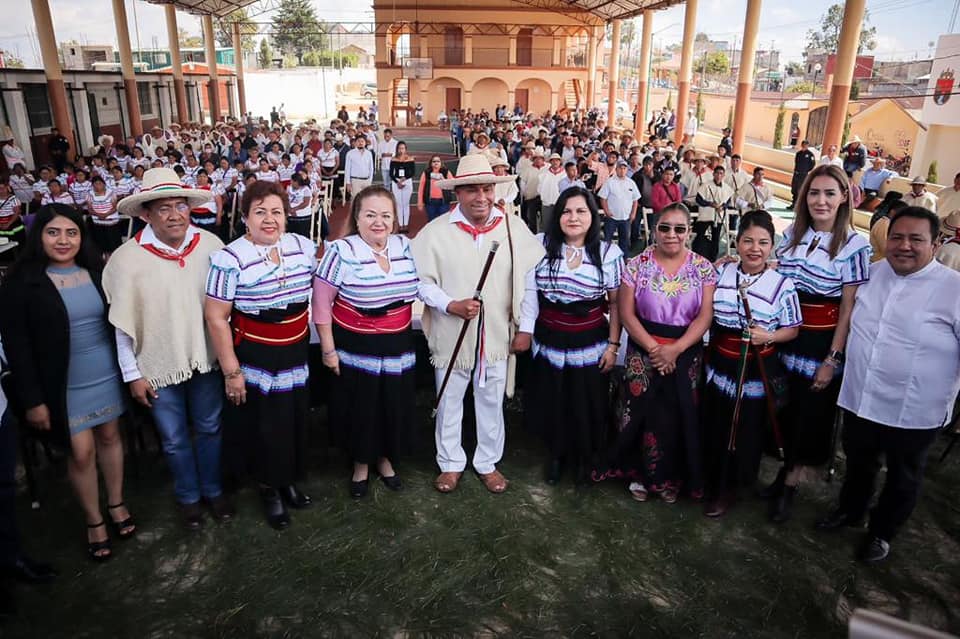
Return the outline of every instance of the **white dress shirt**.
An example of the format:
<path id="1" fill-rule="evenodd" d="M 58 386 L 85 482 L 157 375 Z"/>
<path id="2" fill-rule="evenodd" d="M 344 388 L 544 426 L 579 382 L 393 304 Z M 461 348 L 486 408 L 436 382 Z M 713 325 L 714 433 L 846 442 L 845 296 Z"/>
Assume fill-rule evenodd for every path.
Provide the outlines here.
<path id="1" fill-rule="evenodd" d="M 358 148 L 353 148 L 346 154 L 345 171 L 346 180 L 354 179 L 372 179 L 374 170 L 373 156 L 369 150 L 365 148 L 361 150 Z"/>
<path id="2" fill-rule="evenodd" d="M 940 427 L 950 415 L 960 386 L 960 274 L 934 260 L 918 272 L 905 276 L 897 275 L 886 259 L 872 264 L 869 281 L 858 288 L 847 343 L 846 362 L 838 405 L 865 419 L 896 428 L 927 429 Z"/>

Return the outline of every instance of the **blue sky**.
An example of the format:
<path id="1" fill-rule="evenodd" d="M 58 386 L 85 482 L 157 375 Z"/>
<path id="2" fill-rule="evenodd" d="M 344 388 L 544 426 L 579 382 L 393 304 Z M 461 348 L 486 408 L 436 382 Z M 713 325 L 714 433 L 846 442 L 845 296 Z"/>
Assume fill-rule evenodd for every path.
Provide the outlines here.
<path id="1" fill-rule="evenodd" d="M 929 46 L 947 27 L 954 4 L 954 0 L 868 0 L 867 7 L 871 14 L 871 24 L 877 27 L 877 48 L 873 53 L 880 59 L 908 59 L 928 57 L 934 49 Z M 807 30 L 818 25 L 820 16 L 826 12 L 832 0 L 766 0 L 763 6 L 759 38 L 761 48 L 769 48 L 771 43 L 782 52 L 781 61 L 800 59 Z M 110 0 L 49 0 L 58 41 L 73 39 L 91 44 L 116 43 Z M 741 38 L 746 0 L 700 0 L 697 29 L 710 35 L 713 39 L 733 41 L 734 37 Z M 33 17 L 26 1 L 20 0 L 23 10 L 6 14 L 0 30 L 0 48 L 10 51 L 24 59 L 28 66 L 39 66 L 39 55 L 33 30 Z M 127 0 L 132 46 L 137 47 L 137 30 L 142 47 L 167 46 L 163 8 L 137 0 Z M 329 20 L 363 21 L 373 19 L 368 0 L 351 3 L 351 9 L 345 10 L 343 0 L 313 0 L 320 17 Z M 664 46 L 681 39 L 684 7 L 680 5 L 655 14 L 653 29 Z M 180 26 L 195 34 L 201 33 L 199 19 L 180 12 L 178 16 Z M 134 3 L 138 28 L 134 28 Z"/>

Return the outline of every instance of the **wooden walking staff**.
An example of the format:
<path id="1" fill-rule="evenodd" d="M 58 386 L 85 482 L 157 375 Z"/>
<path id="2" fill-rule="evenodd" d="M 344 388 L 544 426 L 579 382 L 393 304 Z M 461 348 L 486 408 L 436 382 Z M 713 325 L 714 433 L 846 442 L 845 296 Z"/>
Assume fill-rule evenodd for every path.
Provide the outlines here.
<path id="1" fill-rule="evenodd" d="M 431 414 L 432 419 L 436 417 L 438 411 L 439 405 L 448 382 L 466 334 L 470 321 L 469 319 L 463 319 L 460 332 L 451 356 L 448 362 L 444 376 L 436 397 L 435 404 Z M 494 259 L 496 253 L 499 247 L 499 242 L 492 240 L 487 257 L 472 299 L 482 303 L 481 294 Z M 475 365 L 480 364 L 477 361 Z"/>
<path id="2" fill-rule="evenodd" d="M 774 436 L 774 440 L 778 450 L 780 458 L 784 459 L 784 452 L 782 435 L 776 415 L 776 408 L 771 387 L 759 346 L 755 345 L 750 340 L 749 344 L 754 353 L 762 382 L 770 421 Z M 749 304 L 746 285 L 741 285 L 738 291 L 744 308 L 744 312 L 749 326 L 755 326 Z"/>

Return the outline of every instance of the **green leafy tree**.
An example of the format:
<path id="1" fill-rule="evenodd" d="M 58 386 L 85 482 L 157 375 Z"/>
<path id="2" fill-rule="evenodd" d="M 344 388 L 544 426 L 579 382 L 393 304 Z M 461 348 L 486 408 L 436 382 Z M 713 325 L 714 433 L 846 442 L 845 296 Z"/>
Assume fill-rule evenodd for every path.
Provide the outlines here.
<path id="1" fill-rule="evenodd" d="M 185 29 L 181 27 L 178 30 L 178 41 L 181 48 L 203 48 L 203 41 L 201 37 L 196 35 L 192 35 Z"/>
<path id="2" fill-rule="evenodd" d="M 800 94 L 805 93 L 813 94 L 815 88 L 813 83 L 808 81 L 804 81 L 802 82 L 797 82 L 790 86 L 789 92 L 794 93 Z"/>
<path id="3" fill-rule="evenodd" d="M 851 124 L 851 115 L 848 111 L 845 117 L 842 139 L 844 141 L 848 140 L 850 136 Z"/>
<path id="4" fill-rule="evenodd" d="M 16 68 L 21 69 L 25 67 L 23 60 L 7 50 L 0 49 L 0 58 L 2 58 L 4 66 L 7 68 Z"/>
<path id="5" fill-rule="evenodd" d="M 805 66 L 800 62 L 794 61 L 787 63 L 785 68 L 785 72 L 787 76 L 800 76 L 804 75 L 805 71 Z"/>
<path id="6" fill-rule="evenodd" d="M 666 106 L 668 110 L 672 110 L 673 108 L 672 96 L 672 92 L 668 91 L 668 94 L 666 102 Z"/>
<path id="7" fill-rule="evenodd" d="M 854 81 L 851 85 L 849 93 L 849 100 L 858 100 L 860 93 L 860 87 L 858 82 Z"/>
<path id="8" fill-rule="evenodd" d="M 255 51 L 254 37 L 257 33 L 257 25 L 249 18 L 245 9 L 237 9 L 224 17 L 214 19 L 215 38 L 220 47 L 233 47 L 233 37 L 234 31 L 233 26 L 236 22 L 240 24 L 241 48 L 244 53 L 249 53 Z"/>
<path id="9" fill-rule="evenodd" d="M 695 115 L 697 119 L 698 123 L 702 124 L 704 122 L 705 114 L 705 110 L 703 104 L 702 95 L 702 91 L 697 91 L 697 97 L 695 111 Z"/>
<path id="10" fill-rule="evenodd" d="M 733 125 L 734 111 L 732 104 L 728 109 L 726 125 L 727 129 L 732 129 Z"/>
<path id="11" fill-rule="evenodd" d="M 783 146 L 785 118 L 785 106 L 782 102 L 778 110 L 773 137 L 773 143 L 772 145 L 774 149 L 781 149 Z"/>
<path id="12" fill-rule="evenodd" d="M 281 0 L 280 4 L 272 21 L 272 35 L 273 45 L 285 54 L 295 56 L 298 62 L 302 64 L 303 55 L 309 51 L 325 49 L 326 38 L 323 33 L 325 27 L 317 18 L 314 8 L 309 0 Z"/>
<path id="13" fill-rule="evenodd" d="M 726 75 L 730 69 L 730 62 L 725 52 L 719 51 L 720 52 L 706 53 L 694 62 L 694 68 L 699 71 L 705 71 L 707 75 Z"/>
<path id="14" fill-rule="evenodd" d="M 270 46 L 267 37 L 261 39 L 258 56 L 258 62 L 261 68 L 268 68 L 272 66 L 273 53 Z"/>
<path id="15" fill-rule="evenodd" d="M 810 29 L 807 33 L 807 49 L 826 52 L 836 52 L 838 45 L 843 20 L 844 4 L 835 4 L 830 6 L 825 14 L 821 16 L 819 29 Z M 869 27 L 869 12 L 865 11 L 857 52 L 858 54 L 865 50 L 872 50 L 876 48 L 876 27 Z"/>
<path id="16" fill-rule="evenodd" d="M 932 160 L 928 168 L 927 178 L 927 182 L 933 184 L 938 184 L 938 164 L 936 160 Z"/>

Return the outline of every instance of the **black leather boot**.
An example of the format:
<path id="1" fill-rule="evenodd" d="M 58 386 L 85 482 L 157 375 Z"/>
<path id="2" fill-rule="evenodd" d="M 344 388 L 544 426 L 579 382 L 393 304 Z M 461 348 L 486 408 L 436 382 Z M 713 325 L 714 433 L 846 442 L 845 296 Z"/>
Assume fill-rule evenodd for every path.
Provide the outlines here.
<path id="1" fill-rule="evenodd" d="M 773 482 L 764 488 L 758 491 L 758 496 L 762 499 L 774 499 L 780 497 L 783 491 L 786 474 L 785 468 L 781 467 Z"/>
<path id="2" fill-rule="evenodd" d="M 279 492 L 275 488 L 269 487 L 263 487 L 261 490 L 261 498 L 263 502 L 267 522 L 273 528 L 277 530 L 283 530 L 289 527 L 290 523 L 290 517 Z"/>
<path id="3" fill-rule="evenodd" d="M 770 520 L 775 523 L 783 523 L 789 520 L 792 514 L 793 503 L 797 492 L 797 486 L 785 486 L 784 486 L 782 494 L 775 500 L 771 502 Z"/>

